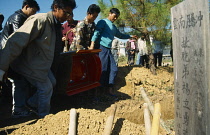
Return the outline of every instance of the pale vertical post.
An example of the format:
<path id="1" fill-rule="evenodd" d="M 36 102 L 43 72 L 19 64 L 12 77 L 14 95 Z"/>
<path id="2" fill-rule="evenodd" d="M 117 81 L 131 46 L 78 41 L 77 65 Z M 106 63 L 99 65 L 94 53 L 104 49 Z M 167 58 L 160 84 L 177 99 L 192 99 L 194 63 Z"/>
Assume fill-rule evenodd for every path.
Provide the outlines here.
<path id="1" fill-rule="evenodd" d="M 70 117 L 69 130 L 68 135 L 76 135 L 76 124 L 77 122 L 76 123 L 77 115 L 76 109 L 72 108 L 70 111 Z"/>

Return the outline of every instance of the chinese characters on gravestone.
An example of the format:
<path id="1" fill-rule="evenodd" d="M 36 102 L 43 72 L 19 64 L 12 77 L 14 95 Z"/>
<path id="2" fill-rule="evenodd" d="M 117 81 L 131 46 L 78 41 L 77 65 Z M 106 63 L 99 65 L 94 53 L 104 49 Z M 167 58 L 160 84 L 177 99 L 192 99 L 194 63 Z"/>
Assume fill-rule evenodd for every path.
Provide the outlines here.
<path id="1" fill-rule="evenodd" d="M 209 100 L 208 96 L 209 90 L 208 82 L 209 74 L 206 72 L 209 70 L 207 64 L 206 64 L 209 60 L 207 53 L 209 34 L 209 13 L 208 0 L 204 0 L 200 1 L 196 0 L 186 0 L 181 3 L 175 6 L 171 10 L 172 29 L 172 33 L 174 56 L 174 65 L 175 87 L 175 129 L 176 135 L 206 135 L 210 134 L 209 114 Z M 208 129 L 206 125 L 209 125 Z"/>

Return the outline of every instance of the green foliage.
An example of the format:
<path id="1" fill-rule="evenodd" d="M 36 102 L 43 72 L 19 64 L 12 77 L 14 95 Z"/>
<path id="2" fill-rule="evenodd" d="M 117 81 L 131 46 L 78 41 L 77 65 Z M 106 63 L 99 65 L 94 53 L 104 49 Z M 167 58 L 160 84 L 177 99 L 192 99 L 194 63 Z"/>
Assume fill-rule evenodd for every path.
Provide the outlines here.
<path id="1" fill-rule="evenodd" d="M 135 34 L 139 36 L 141 35 L 139 34 L 145 34 L 147 37 L 147 41 L 149 36 L 149 35 L 153 35 L 155 38 L 164 42 L 167 43 L 169 42 L 171 36 L 171 32 L 170 28 L 171 24 L 170 9 L 175 5 L 182 1 L 183 0 L 165 0 L 165 2 L 161 2 L 161 0 L 112 0 L 108 3 L 106 3 L 102 0 L 98 0 L 98 3 L 101 8 L 102 13 L 101 14 L 102 18 L 104 18 L 108 16 L 109 10 L 113 7 L 117 8 L 120 10 L 121 14 L 117 21 L 115 23 L 118 27 L 123 28 L 129 28 L 132 30 L 129 34 Z"/>
<path id="2" fill-rule="evenodd" d="M 122 55 L 120 57 L 119 55 L 118 64 L 121 65 L 125 65 L 127 62 L 127 57 Z"/>

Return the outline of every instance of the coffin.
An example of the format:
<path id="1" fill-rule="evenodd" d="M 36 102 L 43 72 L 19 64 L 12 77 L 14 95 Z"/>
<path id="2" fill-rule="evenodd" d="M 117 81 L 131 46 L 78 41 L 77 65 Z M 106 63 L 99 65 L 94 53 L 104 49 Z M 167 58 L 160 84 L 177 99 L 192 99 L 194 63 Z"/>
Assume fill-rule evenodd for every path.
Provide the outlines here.
<path id="1" fill-rule="evenodd" d="M 95 50 L 87 50 L 73 51 L 62 53 L 60 59 L 61 63 L 59 66 L 58 72 L 56 78 L 57 82 L 56 87 L 56 93 L 60 93 L 70 95 L 68 96 L 73 95 L 81 92 L 89 90 L 94 88 L 100 86 L 99 79 L 100 81 L 101 71 L 101 62 L 99 56 L 98 58 L 98 53 L 102 50 L 98 49 L 93 49 Z"/>

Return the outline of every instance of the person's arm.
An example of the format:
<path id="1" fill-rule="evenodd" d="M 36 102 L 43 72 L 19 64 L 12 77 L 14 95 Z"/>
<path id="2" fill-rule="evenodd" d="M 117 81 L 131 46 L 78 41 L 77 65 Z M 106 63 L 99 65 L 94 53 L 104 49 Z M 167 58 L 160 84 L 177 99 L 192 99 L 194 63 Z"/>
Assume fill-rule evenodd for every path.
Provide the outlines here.
<path id="1" fill-rule="evenodd" d="M 121 39 L 126 39 L 133 38 L 137 39 L 138 37 L 135 35 L 130 35 L 121 33 L 116 27 L 114 24 L 115 30 L 116 28 L 116 32 L 115 36 Z"/>
<path id="2" fill-rule="evenodd" d="M 76 39 L 76 47 L 81 46 L 79 45 L 83 46 L 83 43 L 84 41 L 83 42 L 84 38 L 85 34 L 84 36 L 85 32 L 84 34 L 84 28 L 85 26 L 84 21 L 80 21 L 82 22 L 78 23 L 77 28 L 76 26 L 76 31 L 75 35 Z"/>
<path id="3" fill-rule="evenodd" d="M 12 22 L 12 26 L 13 32 L 17 31 L 24 23 L 25 22 L 25 18 L 24 20 L 20 15 L 15 15 L 16 16 L 13 16 L 12 20 L 13 20 Z"/>
<path id="4" fill-rule="evenodd" d="M 88 47 L 89 50 L 94 49 L 94 46 L 95 42 L 102 32 L 106 23 L 104 20 L 100 20 L 100 22 L 99 20 L 96 26 L 96 28 L 93 35 L 91 39 L 91 44 L 89 48 Z"/>
<path id="5" fill-rule="evenodd" d="M 63 41 L 67 40 L 66 36 L 67 30 L 67 23 L 66 23 L 62 25 L 62 33 L 63 37 L 62 35 L 62 41 Z"/>
<path id="6" fill-rule="evenodd" d="M 33 40 L 38 36 L 39 36 L 40 32 L 41 31 L 38 31 L 36 26 L 42 27 L 41 26 L 42 24 L 34 18 L 29 20 L 26 23 L 20 27 L 17 31 L 10 35 L 6 43 L 4 48 L 2 48 L 0 55 L 0 81 L 1 81 L 5 72 L 6 71 L 7 71 L 9 66 L 12 61 L 20 55 L 22 51 L 28 44 L 29 43 Z"/>

